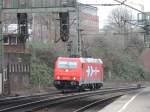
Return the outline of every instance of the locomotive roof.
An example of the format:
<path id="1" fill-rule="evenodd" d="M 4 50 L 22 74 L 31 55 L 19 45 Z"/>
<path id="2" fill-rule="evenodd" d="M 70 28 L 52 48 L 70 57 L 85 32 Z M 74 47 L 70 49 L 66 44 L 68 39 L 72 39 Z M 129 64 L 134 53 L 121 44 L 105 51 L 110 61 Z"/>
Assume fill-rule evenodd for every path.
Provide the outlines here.
<path id="1" fill-rule="evenodd" d="M 73 60 L 77 61 L 78 60 L 83 63 L 98 63 L 103 64 L 103 61 L 101 59 L 89 58 L 78 58 L 64 57 L 60 57 L 57 59 L 61 59 L 64 60 L 62 59 L 69 60 Z"/>

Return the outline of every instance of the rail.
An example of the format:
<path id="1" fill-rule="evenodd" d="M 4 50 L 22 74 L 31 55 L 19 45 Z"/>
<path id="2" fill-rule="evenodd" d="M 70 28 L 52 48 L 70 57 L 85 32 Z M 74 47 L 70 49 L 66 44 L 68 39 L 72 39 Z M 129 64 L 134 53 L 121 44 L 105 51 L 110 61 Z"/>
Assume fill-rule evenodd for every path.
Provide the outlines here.
<path id="1" fill-rule="evenodd" d="M 117 89 L 103 90 L 93 91 L 89 92 L 77 93 L 73 93 L 65 95 L 57 96 L 50 97 L 50 98 L 48 97 L 42 100 L 34 101 L 26 103 L 23 103 L 19 105 L 7 107 L 7 108 L 0 109 L 0 112 L 12 112 L 17 110 L 22 111 L 26 111 L 31 112 L 35 111 L 51 106 L 53 106 L 60 103 L 66 102 L 66 101 L 75 99 L 89 97 L 95 95 L 101 95 L 110 94 L 110 93 L 112 94 L 118 92 L 125 92 L 137 89 L 137 87 L 133 87 L 129 88 L 121 88 Z"/>

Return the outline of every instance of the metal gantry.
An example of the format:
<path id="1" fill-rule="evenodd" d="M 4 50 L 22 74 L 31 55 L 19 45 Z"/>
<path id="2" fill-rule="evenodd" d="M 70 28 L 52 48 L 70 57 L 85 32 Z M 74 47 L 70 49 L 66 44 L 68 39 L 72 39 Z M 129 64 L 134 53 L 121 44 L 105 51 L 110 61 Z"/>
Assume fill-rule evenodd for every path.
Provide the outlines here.
<path id="1" fill-rule="evenodd" d="M 8 13 L 32 13 L 49 12 L 59 12 L 74 11 L 74 7 L 75 7 L 76 0 L 1 0 L 2 2 L 2 8 L 4 9 L 3 12 Z"/>
<path id="2" fill-rule="evenodd" d="M 146 47 L 150 48 L 150 12 L 144 12 L 136 8 L 134 8 L 134 7 L 129 5 L 125 3 L 127 1 L 125 0 L 123 2 L 119 0 L 113 0 L 116 1 L 118 3 L 119 3 L 125 6 L 138 12 L 139 12 L 138 17 L 137 15 L 138 19 L 138 25 L 134 25 L 136 26 L 143 27 L 144 31 L 145 31 L 144 38 L 145 47 Z"/>

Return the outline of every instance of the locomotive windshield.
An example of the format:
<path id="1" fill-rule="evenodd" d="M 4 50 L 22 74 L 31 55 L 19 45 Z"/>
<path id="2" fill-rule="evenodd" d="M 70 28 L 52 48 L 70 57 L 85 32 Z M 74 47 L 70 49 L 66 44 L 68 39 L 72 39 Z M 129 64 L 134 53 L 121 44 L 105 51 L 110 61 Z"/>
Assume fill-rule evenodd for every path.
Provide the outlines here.
<path id="1" fill-rule="evenodd" d="M 77 62 L 73 62 L 63 61 L 59 61 L 58 64 L 58 68 L 62 68 L 62 69 L 66 68 L 73 69 L 77 68 Z"/>

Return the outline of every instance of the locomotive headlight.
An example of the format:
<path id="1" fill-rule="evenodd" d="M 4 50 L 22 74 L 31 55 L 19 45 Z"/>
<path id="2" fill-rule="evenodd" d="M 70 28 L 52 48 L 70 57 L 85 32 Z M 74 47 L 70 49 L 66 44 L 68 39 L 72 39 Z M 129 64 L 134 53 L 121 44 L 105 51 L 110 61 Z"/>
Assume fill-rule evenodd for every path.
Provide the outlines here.
<path id="1" fill-rule="evenodd" d="M 57 80 L 60 80 L 60 76 L 57 76 Z"/>
<path id="2" fill-rule="evenodd" d="M 73 77 L 73 80 L 76 80 L 76 77 Z"/>
<path id="3" fill-rule="evenodd" d="M 69 72 L 69 70 L 67 69 L 65 69 L 65 72 Z"/>

